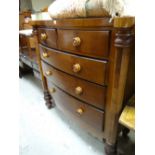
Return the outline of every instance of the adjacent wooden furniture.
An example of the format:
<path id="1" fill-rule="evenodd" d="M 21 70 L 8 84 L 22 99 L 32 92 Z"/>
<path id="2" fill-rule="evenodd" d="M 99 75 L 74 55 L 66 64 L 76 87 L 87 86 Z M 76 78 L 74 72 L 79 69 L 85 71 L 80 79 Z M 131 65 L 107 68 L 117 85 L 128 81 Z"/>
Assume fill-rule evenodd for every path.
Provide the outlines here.
<path id="1" fill-rule="evenodd" d="M 116 146 L 118 131 L 118 120 L 121 112 L 127 101 L 134 93 L 134 17 L 115 18 L 111 23 L 109 16 L 104 18 L 90 18 L 68 19 L 63 19 L 43 21 L 32 21 L 33 29 L 33 34 L 36 39 L 38 38 L 39 45 L 36 49 L 39 57 L 38 58 L 44 92 L 44 98 L 49 109 L 55 105 L 60 109 L 68 116 L 89 132 L 100 139 L 105 140 L 106 144 L 105 150 L 108 155 L 116 154 Z"/>
<path id="2" fill-rule="evenodd" d="M 19 15 L 19 28 L 20 30 L 27 29 L 32 29 L 32 25 L 30 24 L 29 19 L 31 19 L 31 12 L 30 11 L 26 11 L 24 12 L 20 12 Z"/>
<path id="3" fill-rule="evenodd" d="M 26 11 L 24 12 L 20 12 L 19 17 L 19 76 L 22 77 L 24 73 L 28 71 L 29 72 L 33 72 L 35 77 L 38 77 L 36 78 L 41 79 L 40 74 L 40 70 L 39 70 L 37 57 L 36 50 L 36 46 L 38 46 L 33 36 L 32 30 L 32 26 L 30 22 L 31 18 L 31 13 L 30 11 Z"/>
<path id="4" fill-rule="evenodd" d="M 41 80 L 40 72 L 38 64 L 37 54 L 36 53 L 36 46 L 39 46 L 36 43 L 36 42 L 33 36 L 32 31 L 31 29 L 27 30 L 23 30 L 19 31 L 19 64 L 20 68 L 19 69 L 20 76 L 21 78 L 23 74 L 22 74 L 25 70 L 32 71 L 33 71 L 35 77 L 36 77 Z"/>
<path id="5" fill-rule="evenodd" d="M 119 118 L 119 122 L 122 126 L 122 132 L 124 137 L 126 137 L 130 130 L 135 131 L 135 96 L 133 95 L 130 99 L 127 104 L 124 108 Z"/>

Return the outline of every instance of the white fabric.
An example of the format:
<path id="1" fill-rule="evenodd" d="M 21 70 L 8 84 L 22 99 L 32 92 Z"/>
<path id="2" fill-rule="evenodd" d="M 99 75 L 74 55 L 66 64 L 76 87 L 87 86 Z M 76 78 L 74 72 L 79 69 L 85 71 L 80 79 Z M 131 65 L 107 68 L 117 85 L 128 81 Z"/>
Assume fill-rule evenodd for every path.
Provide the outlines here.
<path id="1" fill-rule="evenodd" d="M 49 6 L 48 11 L 51 17 L 54 18 L 64 18 L 71 17 L 69 18 L 76 17 L 86 17 L 86 15 L 85 4 L 87 0 L 57 0 L 55 1 Z"/>
<path id="2" fill-rule="evenodd" d="M 28 29 L 24 30 L 20 30 L 19 33 L 20 34 L 28 36 L 31 36 L 32 34 L 32 29 Z"/>
<path id="3" fill-rule="evenodd" d="M 49 6 L 48 11 L 51 17 L 54 18 L 71 18 L 80 17 L 99 16 L 109 16 L 109 15 L 113 17 L 117 14 L 116 13 L 120 16 L 127 16 L 134 15 L 134 8 L 133 3 L 134 5 L 134 0 L 56 0 Z"/>

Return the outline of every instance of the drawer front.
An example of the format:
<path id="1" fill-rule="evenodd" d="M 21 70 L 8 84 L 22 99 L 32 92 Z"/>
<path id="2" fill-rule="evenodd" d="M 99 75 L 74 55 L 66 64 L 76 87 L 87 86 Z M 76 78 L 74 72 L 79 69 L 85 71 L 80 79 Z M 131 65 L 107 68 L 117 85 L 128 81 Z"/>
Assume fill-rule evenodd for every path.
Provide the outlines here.
<path id="1" fill-rule="evenodd" d="M 71 96 L 67 94 L 58 88 L 54 85 L 53 86 L 52 82 L 48 81 L 48 88 L 53 91 L 52 95 L 56 104 L 59 108 L 63 110 L 65 109 L 69 111 L 82 120 L 80 121 L 83 121 L 96 129 L 101 131 L 103 130 L 104 116 L 104 112 L 96 109 L 88 105 L 87 105 Z"/>
<path id="2" fill-rule="evenodd" d="M 103 58 L 108 57 L 109 37 L 109 31 L 87 31 L 69 30 L 58 30 L 58 47 L 61 51 L 62 50 L 69 52 L 77 53 L 77 54 L 89 56 L 94 57 Z"/>
<path id="3" fill-rule="evenodd" d="M 67 54 L 56 50 L 44 48 L 40 46 L 41 58 L 48 63 L 56 68 L 61 70 L 72 75 L 74 75 L 83 79 L 85 79 L 89 81 L 103 85 L 105 85 L 106 81 L 106 77 L 107 61 L 100 61 L 92 59 L 84 58 L 85 57 L 76 56 L 71 54 Z"/>
<path id="4" fill-rule="evenodd" d="M 106 87 L 103 87 L 95 84 L 75 77 L 60 71 L 54 68 L 47 64 L 42 61 L 43 72 L 47 79 L 51 81 L 60 88 L 70 94 L 77 98 L 90 104 L 101 109 L 104 109 L 104 107 L 106 96 Z"/>
<path id="5" fill-rule="evenodd" d="M 56 40 L 57 40 L 56 30 L 54 29 L 50 29 L 40 28 L 38 29 L 39 37 L 38 36 L 39 40 L 40 43 L 52 48 L 56 48 L 57 46 Z"/>

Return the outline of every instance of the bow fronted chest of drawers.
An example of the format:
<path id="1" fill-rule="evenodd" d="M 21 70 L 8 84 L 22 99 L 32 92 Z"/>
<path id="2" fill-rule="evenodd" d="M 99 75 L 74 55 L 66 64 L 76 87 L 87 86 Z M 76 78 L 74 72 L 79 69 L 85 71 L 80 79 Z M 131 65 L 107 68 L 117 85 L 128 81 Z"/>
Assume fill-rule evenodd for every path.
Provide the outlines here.
<path id="1" fill-rule="evenodd" d="M 56 106 L 72 119 L 78 122 L 83 128 L 97 137 L 106 141 L 106 150 L 107 154 L 115 153 L 115 149 L 118 131 L 118 119 L 123 107 L 127 101 L 134 93 L 134 18 L 131 17 L 123 18 L 116 17 L 111 23 L 110 18 L 106 17 L 107 18 L 93 18 L 71 19 L 65 19 L 42 21 L 32 21 L 34 35 L 38 40 L 39 46 L 37 50 L 38 52 L 38 59 L 41 73 L 44 92 L 44 98 L 49 109 Z"/>

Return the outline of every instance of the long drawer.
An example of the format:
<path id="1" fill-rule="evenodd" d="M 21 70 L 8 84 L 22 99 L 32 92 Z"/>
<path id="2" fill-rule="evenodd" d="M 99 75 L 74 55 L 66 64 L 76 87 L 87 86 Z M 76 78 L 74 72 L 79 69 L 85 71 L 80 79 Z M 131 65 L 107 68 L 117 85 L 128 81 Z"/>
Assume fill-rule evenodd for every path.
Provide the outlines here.
<path id="1" fill-rule="evenodd" d="M 92 31 L 84 30 L 86 31 L 78 30 L 58 30 L 58 48 L 65 51 L 75 53 L 92 57 L 102 58 L 106 58 L 108 57 L 109 47 L 109 31 Z"/>
<path id="2" fill-rule="evenodd" d="M 70 74 L 87 80 L 101 85 L 105 85 L 106 83 L 106 75 L 107 65 L 107 61 L 99 61 L 99 60 L 82 57 L 67 53 L 61 52 L 57 50 L 46 48 L 41 45 L 40 46 L 41 58 L 46 62 L 51 65 L 58 69 Z"/>
<path id="3" fill-rule="evenodd" d="M 94 128 L 100 131 L 104 130 L 103 129 L 104 121 L 104 112 L 100 110 L 98 110 L 82 102 L 67 94 L 58 88 L 54 85 L 53 86 L 52 82 L 48 81 L 48 86 L 49 90 L 53 90 L 51 92 L 55 102 L 58 107 L 63 110 L 65 109 L 69 111 L 75 115 L 75 116 L 80 118 L 80 119 L 88 124 Z"/>
<path id="4" fill-rule="evenodd" d="M 104 106 L 106 98 L 106 87 L 103 87 L 99 85 L 83 80 L 65 73 L 58 70 L 52 67 L 46 63 L 42 61 L 42 65 L 44 76 L 46 76 L 46 78 L 54 83 L 59 87 L 68 93 L 76 97 L 77 98 L 97 107 L 101 109 L 104 109 Z"/>

